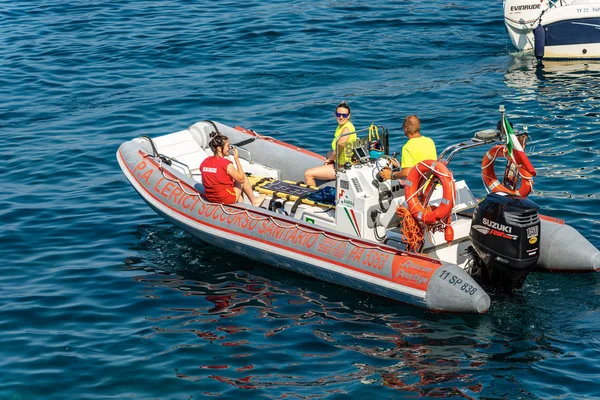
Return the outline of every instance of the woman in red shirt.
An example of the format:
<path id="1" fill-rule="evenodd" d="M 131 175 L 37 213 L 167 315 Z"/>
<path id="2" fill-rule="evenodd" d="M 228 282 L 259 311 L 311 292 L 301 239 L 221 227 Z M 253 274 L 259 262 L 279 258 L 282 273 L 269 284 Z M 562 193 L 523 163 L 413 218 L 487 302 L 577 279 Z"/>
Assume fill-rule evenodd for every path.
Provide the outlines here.
<path id="1" fill-rule="evenodd" d="M 237 202 L 243 202 L 242 191 L 248 198 L 254 206 L 260 206 L 266 197 L 265 193 L 255 197 L 252 188 L 243 171 L 239 158 L 237 149 L 233 147 L 233 154 L 236 167 L 234 167 L 232 162 L 226 158 L 231 148 L 228 138 L 220 133 L 212 132 L 210 135 L 211 139 L 209 145 L 214 155 L 208 157 L 201 163 L 200 168 L 203 183 L 205 190 L 205 197 L 210 201 L 215 203 L 230 204 Z"/>

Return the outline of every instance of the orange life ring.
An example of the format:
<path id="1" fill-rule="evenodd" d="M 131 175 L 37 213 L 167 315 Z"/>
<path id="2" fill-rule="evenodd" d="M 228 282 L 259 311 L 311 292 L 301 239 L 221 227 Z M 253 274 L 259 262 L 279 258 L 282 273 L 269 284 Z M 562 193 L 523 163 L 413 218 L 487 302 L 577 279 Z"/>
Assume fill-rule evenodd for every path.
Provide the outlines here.
<path id="1" fill-rule="evenodd" d="M 482 160 L 481 168 L 482 170 L 482 178 L 485 185 L 492 193 L 501 192 L 511 195 L 525 197 L 532 191 L 533 183 L 533 176 L 525 169 L 521 166 L 517 165 L 519 174 L 522 178 L 520 187 L 514 190 L 508 188 L 498 181 L 494 168 L 494 162 L 498 156 L 508 159 L 507 150 L 505 145 L 496 145 L 487 151 Z"/>
<path id="2" fill-rule="evenodd" d="M 454 206 L 455 196 L 455 186 L 452 173 L 444 163 L 433 160 L 426 160 L 420 162 L 411 169 L 407 177 L 405 188 L 405 196 L 409 211 L 413 217 L 427 225 L 432 225 L 443 220 L 449 226 L 451 216 L 451 212 Z M 430 178 L 432 173 L 441 183 L 443 190 L 443 197 L 438 207 L 432 207 L 427 204 L 422 204 L 420 198 L 420 193 L 427 180 Z M 447 230 L 448 236 L 451 230 Z"/>

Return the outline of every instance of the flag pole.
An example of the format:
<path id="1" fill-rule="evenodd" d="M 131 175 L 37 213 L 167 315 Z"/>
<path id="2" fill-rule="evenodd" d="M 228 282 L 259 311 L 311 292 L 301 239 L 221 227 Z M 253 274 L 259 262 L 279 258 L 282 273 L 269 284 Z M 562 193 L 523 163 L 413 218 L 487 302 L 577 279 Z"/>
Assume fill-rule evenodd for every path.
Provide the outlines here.
<path id="1" fill-rule="evenodd" d="M 507 136 L 506 138 L 507 132 L 505 124 L 505 109 L 504 105 L 501 104 L 499 107 L 499 111 L 501 115 L 501 122 L 502 122 L 501 126 L 502 128 L 500 134 L 501 138 L 506 142 Z"/>
<path id="2" fill-rule="evenodd" d="M 507 157 L 507 162 L 505 166 L 505 169 L 503 181 L 503 185 L 512 190 L 516 189 L 518 174 L 518 168 L 512 159 L 512 157 Z M 501 116 L 501 136 L 504 141 L 506 146 L 508 145 L 508 141 L 510 140 L 506 123 L 507 121 L 505 117 L 505 109 L 504 105 L 500 105 L 499 109 Z"/>

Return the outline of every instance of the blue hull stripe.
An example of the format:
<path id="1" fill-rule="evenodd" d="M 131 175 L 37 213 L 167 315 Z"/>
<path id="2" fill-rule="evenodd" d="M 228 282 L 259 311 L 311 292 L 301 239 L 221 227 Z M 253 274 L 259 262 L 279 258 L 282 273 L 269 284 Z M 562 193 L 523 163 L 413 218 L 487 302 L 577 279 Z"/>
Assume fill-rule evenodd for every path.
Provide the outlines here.
<path id="1" fill-rule="evenodd" d="M 548 25 L 544 25 L 546 32 L 545 45 L 548 46 L 574 45 L 581 44 L 600 43 L 600 18 L 587 18 L 583 19 L 574 19 L 553 23 Z"/>

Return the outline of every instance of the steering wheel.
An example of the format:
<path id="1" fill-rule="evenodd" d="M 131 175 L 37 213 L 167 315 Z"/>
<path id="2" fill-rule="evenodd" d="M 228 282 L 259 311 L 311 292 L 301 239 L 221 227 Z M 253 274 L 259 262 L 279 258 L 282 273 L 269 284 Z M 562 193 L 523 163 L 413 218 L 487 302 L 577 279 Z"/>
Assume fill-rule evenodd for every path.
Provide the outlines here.
<path id="1" fill-rule="evenodd" d="M 400 164 L 395 157 L 396 153 L 391 156 L 387 155 L 382 155 L 376 159 L 375 163 L 375 167 L 373 170 L 373 179 L 382 182 L 378 177 L 380 173 L 384 168 L 388 168 L 392 169 L 396 167 L 400 166 Z M 393 193 L 389 190 L 382 190 L 382 186 L 379 184 L 379 193 L 378 200 L 380 208 L 383 213 L 387 212 L 392 203 L 393 197 Z"/>
<path id="2" fill-rule="evenodd" d="M 373 170 L 373 179 L 377 179 L 378 174 L 385 168 L 389 168 L 392 169 L 396 167 L 400 166 L 400 164 L 395 157 L 396 153 L 391 156 L 387 155 L 382 155 L 375 160 L 375 167 Z"/>

